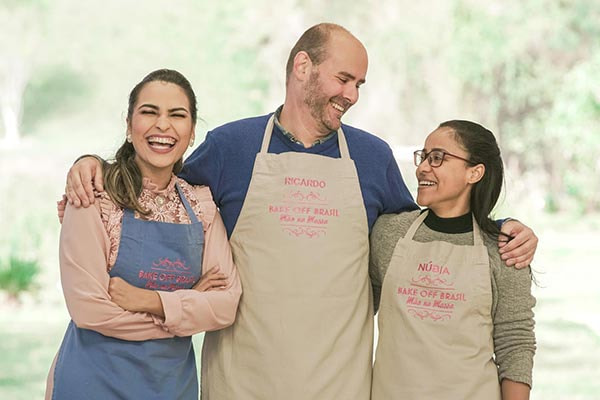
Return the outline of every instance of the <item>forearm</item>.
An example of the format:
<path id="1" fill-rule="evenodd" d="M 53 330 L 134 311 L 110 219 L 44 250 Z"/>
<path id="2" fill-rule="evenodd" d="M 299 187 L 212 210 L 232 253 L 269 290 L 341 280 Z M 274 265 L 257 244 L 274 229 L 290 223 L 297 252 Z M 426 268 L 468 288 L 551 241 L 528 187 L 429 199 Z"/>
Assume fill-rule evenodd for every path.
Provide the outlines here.
<path id="1" fill-rule="evenodd" d="M 532 380 L 533 359 L 536 348 L 534 328 L 533 308 L 535 304 L 535 299 L 531 294 L 531 280 L 529 268 L 521 270 L 496 266 L 492 282 L 496 306 L 493 311 L 494 331 L 493 336 L 496 359 L 499 369 L 499 378 L 522 383 L 531 386 Z"/>
<path id="2" fill-rule="evenodd" d="M 518 382 L 513 381 L 508 379 L 504 379 L 501 384 L 502 400 L 529 400 L 530 396 L 530 387 L 526 384 Z"/>
<path id="3" fill-rule="evenodd" d="M 153 317 L 145 313 L 133 313 L 124 310 L 112 301 L 108 292 L 109 276 L 106 267 L 110 244 L 96 207 L 76 209 L 68 205 L 61 233 L 59 255 L 62 287 L 65 299 L 71 317 L 77 326 L 81 328 L 94 330 L 105 335 L 125 340 L 143 340 L 170 337 L 174 336 L 158 325 Z"/>
<path id="4" fill-rule="evenodd" d="M 215 266 L 219 266 L 221 272 L 227 276 L 228 284 L 225 288 L 216 290 L 202 291 L 191 289 L 178 290 L 173 292 L 158 292 L 161 299 L 165 314 L 164 327 L 177 336 L 185 336 L 204 331 L 210 331 L 224 328 L 232 324 L 235 319 L 238 304 L 241 293 L 241 285 L 237 271 L 233 263 L 232 256 L 224 225 L 218 212 L 205 233 L 205 245 L 203 259 L 203 274 Z"/>
<path id="5" fill-rule="evenodd" d="M 129 307 L 124 309 L 128 310 L 126 311 L 148 313 L 164 319 L 165 313 L 162 302 L 160 296 L 157 291 L 139 288 L 136 293 L 135 302 Z"/>

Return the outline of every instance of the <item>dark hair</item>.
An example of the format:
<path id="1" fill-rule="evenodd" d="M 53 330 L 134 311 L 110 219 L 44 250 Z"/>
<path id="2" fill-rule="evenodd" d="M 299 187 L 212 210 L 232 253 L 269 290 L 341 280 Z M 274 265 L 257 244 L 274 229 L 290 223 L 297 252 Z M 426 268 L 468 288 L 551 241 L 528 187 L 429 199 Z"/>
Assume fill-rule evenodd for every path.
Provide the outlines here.
<path id="1" fill-rule="evenodd" d="M 149 213 L 139 203 L 138 198 L 142 190 L 142 175 L 135 161 L 135 150 L 132 143 L 125 141 L 117 151 L 113 162 L 103 164 L 104 186 L 106 191 L 114 202 L 121 207 L 134 210 L 144 215 Z M 135 106 L 138 100 L 140 92 L 146 84 L 155 81 L 171 83 L 177 85 L 184 91 L 189 102 L 189 108 L 192 124 L 195 125 L 197 118 L 197 106 L 196 97 L 189 81 L 178 71 L 167 69 L 159 69 L 148 74 L 133 88 L 129 96 L 127 123 L 129 127 Z M 180 172 L 183 165 L 183 160 L 179 159 L 172 169 L 174 173 Z"/>
<path id="2" fill-rule="evenodd" d="M 327 53 L 327 45 L 332 31 L 341 31 L 351 33 L 339 25 L 331 23 L 321 23 L 313 26 L 304 32 L 293 47 L 289 55 L 286 66 L 286 82 L 288 81 L 293 69 L 294 59 L 298 52 L 305 51 L 309 56 L 314 65 L 318 65 L 325 60 Z"/>
<path id="3" fill-rule="evenodd" d="M 483 232 L 496 240 L 500 235 L 505 236 L 500 230 L 496 222 L 491 219 L 490 215 L 499 197 L 504 180 L 504 169 L 500 149 L 492 132 L 484 127 L 474 122 L 462 120 L 453 120 L 440 123 L 439 128 L 446 127 L 452 130 L 456 139 L 469 154 L 470 165 L 484 164 L 485 172 L 481 180 L 474 184 L 470 196 L 470 206 L 475 219 Z"/>

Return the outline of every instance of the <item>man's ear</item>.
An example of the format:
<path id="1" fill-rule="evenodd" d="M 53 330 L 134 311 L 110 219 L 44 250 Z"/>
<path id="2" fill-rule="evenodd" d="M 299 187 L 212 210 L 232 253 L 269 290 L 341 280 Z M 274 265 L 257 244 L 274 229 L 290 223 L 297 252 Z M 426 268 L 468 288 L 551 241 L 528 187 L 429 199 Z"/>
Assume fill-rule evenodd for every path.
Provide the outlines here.
<path id="1" fill-rule="evenodd" d="M 311 68 L 314 66 L 307 52 L 303 51 L 299 51 L 294 58 L 292 75 L 293 73 L 294 77 L 300 81 L 304 81 L 310 77 Z"/>
<path id="2" fill-rule="evenodd" d="M 470 169 L 468 173 L 468 183 L 474 184 L 480 181 L 483 177 L 485 173 L 485 165 L 483 164 L 478 164 L 476 165 L 470 168 Z"/>

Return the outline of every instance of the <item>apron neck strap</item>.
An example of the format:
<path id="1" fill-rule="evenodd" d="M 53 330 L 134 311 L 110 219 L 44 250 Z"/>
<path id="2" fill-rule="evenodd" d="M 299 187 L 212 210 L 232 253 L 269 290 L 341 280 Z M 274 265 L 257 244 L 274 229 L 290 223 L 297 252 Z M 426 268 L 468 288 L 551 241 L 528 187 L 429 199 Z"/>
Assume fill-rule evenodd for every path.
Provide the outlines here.
<path id="1" fill-rule="evenodd" d="M 422 212 L 416 220 L 412 223 L 407 232 L 405 236 L 406 239 L 411 240 L 412 240 L 416 232 L 419 227 L 423 222 L 427 216 L 429 212 L 427 209 L 426 211 Z"/>
<path id="2" fill-rule="evenodd" d="M 272 114 L 267 123 L 264 133 L 260 153 L 266 154 L 267 153 L 274 125 L 275 114 Z M 349 152 L 347 142 L 345 136 L 341 127 L 337 131 L 338 142 L 339 146 L 340 154 L 340 158 L 349 158 Z"/>
<path id="3" fill-rule="evenodd" d="M 477 222 L 474 216 L 475 215 L 472 215 L 473 233 L 474 246 L 482 246 L 483 242 L 481 232 Z"/>
<path id="4" fill-rule="evenodd" d="M 189 218 L 190 218 L 191 223 L 197 223 L 199 222 L 197 217 L 191 206 L 185 197 L 179 183 L 176 182 L 175 185 L 176 188 L 181 201 L 185 208 Z"/>

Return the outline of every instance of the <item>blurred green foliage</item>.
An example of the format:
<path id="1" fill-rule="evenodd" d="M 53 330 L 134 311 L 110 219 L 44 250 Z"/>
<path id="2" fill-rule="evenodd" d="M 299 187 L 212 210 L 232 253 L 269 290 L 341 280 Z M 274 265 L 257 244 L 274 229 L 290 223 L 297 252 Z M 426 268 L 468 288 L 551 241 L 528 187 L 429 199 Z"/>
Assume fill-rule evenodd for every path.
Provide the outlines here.
<path id="1" fill-rule="evenodd" d="M 453 34 L 453 64 L 464 90 L 464 97 L 474 99 L 477 114 L 487 117 L 497 130 L 507 163 L 514 168 L 518 176 L 532 170 L 545 188 L 547 211 L 556 211 L 568 209 L 584 212 L 600 210 L 600 186 L 597 177 L 600 172 L 598 157 L 600 151 L 600 73 L 600 2 L 587 0 L 559 1 L 542 0 L 514 1 L 483 5 L 467 0 L 457 2 L 454 10 L 455 26 Z"/>
<path id="2" fill-rule="evenodd" d="M 40 270 L 38 262 L 34 260 L 23 259 L 15 255 L 11 255 L 4 263 L 0 263 L 0 289 L 6 292 L 12 299 L 18 299 L 19 295 L 23 292 L 32 290 L 35 286 L 35 279 Z"/>
<path id="3" fill-rule="evenodd" d="M 122 121 L 111 123 L 124 113 L 128 91 L 146 72 L 163 67 L 179 69 L 192 81 L 198 94 L 200 115 L 205 124 L 200 131 L 234 119 L 271 111 L 283 101 L 285 61 L 290 48 L 303 29 L 319 21 L 341 22 L 365 42 L 371 56 L 368 80 L 359 104 L 346 119 L 376 133 L 394 145 L 415 145 L 442 120 L 457 118 L 474 119 L 491 128 L 499 138 L 509 172 L 519 181 L 508 189 L 515 199 L 539 198 L 547 211 L 574 211 L 580 213 L 600 210 L 600 182 L 595 178 L 600 172 L 600 88 L 600 2 L 593 0 L 513 0 L 485 2 L 465 0 L 411 2 L 407 0 L 368 1 L 351 9 L 342 1 L 289 0 L 278 3 L 277 19 L 269 16 L 273 4 L 266 0 L 234 0 L 220 3 L 186 0 L 167 7 L 158 0 L 144 2 L 107 0 L 98 8 L 84 2 L 29 0 L 0 3 L 0 20 L 5 28 L 0 35 L 0 89 L 4 115 L 18 115 L 21 136 L 42 136 L 52 124 L 60 123 L 64 132 L 99 134 L 122 135 Z M 4 128 L 6 135 L 15 123 L 7 123 Z"/>

